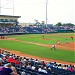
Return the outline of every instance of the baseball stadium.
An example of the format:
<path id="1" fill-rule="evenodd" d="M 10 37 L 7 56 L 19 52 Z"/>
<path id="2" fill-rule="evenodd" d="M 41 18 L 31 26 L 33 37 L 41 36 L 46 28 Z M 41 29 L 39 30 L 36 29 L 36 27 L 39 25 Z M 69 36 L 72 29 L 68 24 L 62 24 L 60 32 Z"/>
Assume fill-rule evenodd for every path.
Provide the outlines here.
<path id="1" fill-rule="evenodd" d="M 75 25 L 70 23 L 63 24 L 61 25 L 60 21 L 57 25 L 47 24 L 47 7 L 46 9 L 46 25 L 43 20 L 42 23 L 36 21 L 36 23 L 28 23 L 26 27 L 26 25 L 22 26 L 22 24 L 20 24 L 18 19 L 22 17 L 21 16 L 7 15 L 2 15 L 0 14 L 0 75 L 75 75 Z M 0 12 L 1 14 L 1 4 L 0 6 Z M 46 5 L 47 6 L 47 2 Z M 14 12 L 13 13 L 14 15 Z"/>
<path id="2" fill-rule="evenodd" d="M 53 70 L 56 67 L 55 64 L 59 67 L 63 67 L 65 66 L 63 65 L 75 67 L 72 65 L 75 65 L 75 46 L 74 48 L 75 40 L 75 33 L 71 30 L 66 30 L 68 29 L 61 31 L 61 28 L 60 31 L 49 32 L 49 30 L 39 28 L 35 27 L 32 28 L 31 25 L 28 27 L 21 27 L 18 23 L 17 19 L 21 17 L 19 16 L 2 15 L 0 15 L 0 51 L 1 53 L 0 58 L 5 58 L 4 60 L 4 64 L 8 63 L 10 63 L 8 62 L 13 63 L 15 64 L 20 67 L 19 68 L 17 70 L 19 75 L 21 75 L 21 72 L 24 71 L 28 74 L 31 75 L 59 75 L 59 74 L 64 75 L 74 75 L 75 73 L 75 71 L 73 72 L 66 70 L 65 70 L 61 68 L 63 70 L 61 71 L 60 72 L 60 68 L 58 68 L 59 73 L 58 71 L 57 73 L 57 69 L 55 70 Z M 21 67 L 20 66 L 20 64 L 22 65 L 20 60 L 17 60 L 20 59 L 26 59 L 26 62 L 33 64 L 34 67 L 36 65 L 34 64 L 37 59 L 38 63 L 36 63 L 38 66 L 38 68 L 41 64 L 41 66 L 45 66 L 49 68 L 47 68 L 48 70 L 50 67 L 53 71 L 49 73 L 47 72 L 48 73 L 38 72 L 32 72 L 32 70 Z M 15 54 L 15 59 L 18 63 L 15 62 L 10 60 L 10 57 L 13 57 Z M 53 65 L 54 66 L 52 69 L 51 65 Z M 34 61 L 33 63 L 30 61 Z M 54 45 L 55 47 L 51 46 Z M 3 52 L 3 56 L 2 54 Z M 7 58 L 6 56 L 7 54 Z M 17 59 L 16 58 L 17 55 Z M 48 62 L 48 66 L 47 64 Z"/>

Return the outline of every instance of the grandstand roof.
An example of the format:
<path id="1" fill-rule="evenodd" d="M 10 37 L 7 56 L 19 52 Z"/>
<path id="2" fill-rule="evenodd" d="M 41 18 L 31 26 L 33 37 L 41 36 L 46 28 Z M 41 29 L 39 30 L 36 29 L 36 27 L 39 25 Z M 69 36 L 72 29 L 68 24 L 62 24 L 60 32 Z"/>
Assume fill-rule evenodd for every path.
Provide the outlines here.
<path id="1" fill-rule="evenodd" d="M 0 17 L 11 17 L 16 18 L 20 18 L 22 16 L 18 16 L 6 15 L 0 15 Z"/>

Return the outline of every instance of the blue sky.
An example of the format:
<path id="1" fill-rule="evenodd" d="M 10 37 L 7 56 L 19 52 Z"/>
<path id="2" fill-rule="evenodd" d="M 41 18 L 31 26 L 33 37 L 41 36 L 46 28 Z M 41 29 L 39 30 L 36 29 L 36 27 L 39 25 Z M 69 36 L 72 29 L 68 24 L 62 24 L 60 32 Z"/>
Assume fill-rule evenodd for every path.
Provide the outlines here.
<path id="1" fill-rule="evenodd" d="M 6 3 L 10 2 L 8 1 L 14 1 L 14 16 L 15 15 L 21 16 L 22 17 L 18 20 L 21 22 L 34 22 L 34 21 L 36 18 L 39 22 L 44 21 L 45 21 L 46 17 L 46 0 L 1 0 L 1 6 L 5 4 L 5 6 L 3 7 L 10 8 L 8 7 L 12 8 L 13 7 L 13 3 L 11 2 L 9 3 L 11 4 L 7 4 Z M 75 5 L 74 7 L 75 0 L 48 0 L 48 23 L 55 24 L 59 22 L 66 23 L 75 23 L 74 21 L 75 13 L 74 15 L 75 9 L 74 10 Z M 1 10 L 1 14 L 10 15 L 12 15 L 13 14 L 13 10 L 11 9 L 6 9 L 2 8 Z"/>

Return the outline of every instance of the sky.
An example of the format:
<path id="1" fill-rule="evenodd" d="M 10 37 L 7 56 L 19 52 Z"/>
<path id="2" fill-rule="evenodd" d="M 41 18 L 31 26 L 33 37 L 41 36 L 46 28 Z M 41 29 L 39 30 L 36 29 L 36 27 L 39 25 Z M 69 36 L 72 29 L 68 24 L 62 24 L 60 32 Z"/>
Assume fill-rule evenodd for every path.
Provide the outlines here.
<path id="1" fill-rule="evenodd" d="M 46 21 L 46 0 L 0 0 L 1 1 L 0 4 L 1 8 L 2 6 L 1 10 L 1 14 L 4 15 L 13 15 L 13 8 L 12 10 L 13 6 L 13 1 L 14 3 L 14 15 L 17 16 L 21 16 L 21 18 L 19 18 L 19 22 L 26 23 L 32 22 L 31 23 L 35 22 L 35 20 L 38 20 L 39 22 L 44 21 Z M 75 0 L 48 0 L 47 9 L 47 22 L 50 24 L 55 24 L 59 22 L 64 23 L 71 23 L 75 24 L 74 18 L 75 16 L 74 12 L 75 14 L 75 8 L 74 10 L 75 6 L 74 7 L 75 3 Z M 8 9 L 5 9 L 6 8 Z"/>

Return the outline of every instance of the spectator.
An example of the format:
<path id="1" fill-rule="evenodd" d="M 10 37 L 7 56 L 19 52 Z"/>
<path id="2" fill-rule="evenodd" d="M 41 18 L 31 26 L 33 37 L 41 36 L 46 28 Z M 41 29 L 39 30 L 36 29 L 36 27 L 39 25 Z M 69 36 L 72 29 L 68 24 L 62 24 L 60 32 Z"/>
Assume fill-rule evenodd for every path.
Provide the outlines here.
<path id="1" fill-rule="evenodd" d="M 67 69 L 68 71 L 73 72 L 74 72 L 74 65 L 70 65 Z"/>
<path id="2" fill-rule="evenodd" d="M 28 64 L 26 68 L 27 69 L 31 69 L 31 63 L 29 61 Z"/>
<path id="3" fill-rule="evenodd" d="M 40 72 L 47 73 L 47 71 L 45 67 L 44 66 L 40 66 L 42 67 L 38 70 Z"/>
<path id="4" fill-rule="evenodd" d="M 14 63 L 10 63 L 12 64 L 11 68 L 13 72 L 11 73 L 14 75 L 18 75 L 17 72 L 16 68 L 13 66 L 15 66 Z"/>
<path id="5" fill-rule="evenodd" d="M 67 70 L 68 65 L 64 65 L 63 68 L 65 70 Z"/>
<path id="6" fill-rule="evenodd" d="M 46 63 L 43 61 L 40 63 L 44 66 L 46 66 Z"/>
<path id="7" fill-rule="evenodd" d="M 6 63 L 6 66 L 1 70 L 0 75 L 11 75 L 12 72 L 11 65 L 9 62 L 7 65 Z"/>
<path id="8" fill-rule="evenodd" d="M 1 60 L 0 63 L 0 71 L 3 69 L 2 62 Z"/>

